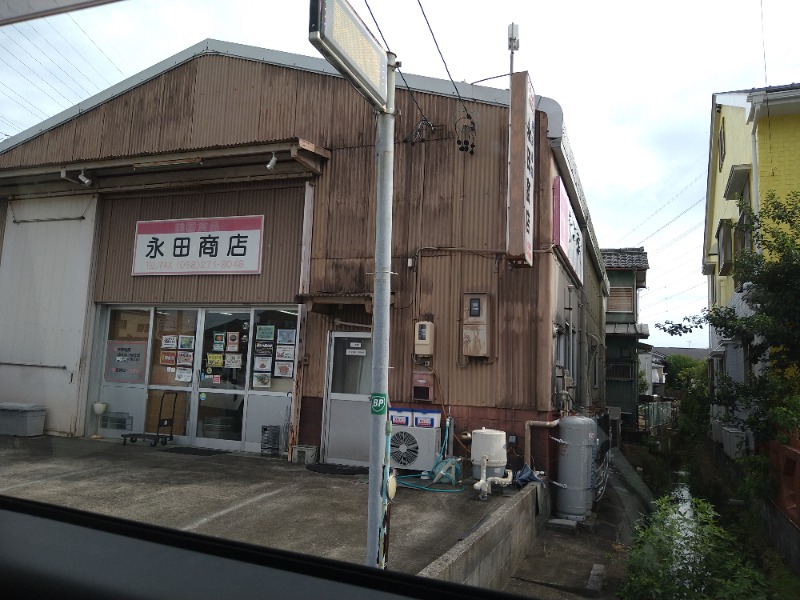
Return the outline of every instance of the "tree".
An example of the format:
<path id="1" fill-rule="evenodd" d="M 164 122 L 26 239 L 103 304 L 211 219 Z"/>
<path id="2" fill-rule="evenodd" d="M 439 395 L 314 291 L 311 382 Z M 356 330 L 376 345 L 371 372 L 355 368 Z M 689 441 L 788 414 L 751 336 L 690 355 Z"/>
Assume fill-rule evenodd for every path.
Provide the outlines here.
<path id="1" fill-rule="evenodd" d="M 735 280 L 742 286 L 742 298 L 752 314 L 739 314 L 733 307 L 714 307 L 698 315 L 685 317 L 679 322 L 666 321 L 655 326 L 672 335 L 680 335 L 708 323 L 724 337 L 737 340 L 748 347 L 751 361 L 762 365 L 760 371 L 742 384 L 723 377 L 717 383 L 714 402 L 734 409 L 732 413 L 745 414 L 741 422 L 752 431 L 758 441 L 780 439 L 800 425 L 800 285 L 800 192 L 793 192 L 781 201 L 773 192 L 769 192 L 758 215 L 748 205 L 740 201 L 739 207 L 744 216 L 736 227 L 736 234 L 743 237 L 752 236 L 756 249 L 745 246 L 734 255 Z"/>
<path id="2" fill-rule="evenodd" d="M 710 406 L 710 399 L 708 393 L 708 370 L 705 362 L 684 355 L 677 354 L 667 357 L 665 371 L 668 394 L 680 397 L 679 429 L 682 434 L 694 438 L 699 438 L 707 434 L 710 424 L 709 410 Z"/>

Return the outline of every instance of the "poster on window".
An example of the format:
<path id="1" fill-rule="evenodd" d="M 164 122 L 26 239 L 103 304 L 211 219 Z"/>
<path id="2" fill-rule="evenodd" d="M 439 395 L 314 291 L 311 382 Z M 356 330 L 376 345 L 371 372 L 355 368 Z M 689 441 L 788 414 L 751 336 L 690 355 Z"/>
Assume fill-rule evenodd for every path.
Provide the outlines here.
<path id="1" fill-rule="evenodd" d="M 194 348 L 195 340 L 194 336 L 190 335 L 179 335 L 179 349 L 184 350 L 193 350 Z"/>
<path id="2" fill-rule="evenodd" d="M 226 352 L 238 352 L 239 348 L 239 332 L 228 332 L 227 335 Z"/>
<path id="3" fill-rule="evenodd" d="M 273 356 L 273 344 L 270 342 L 262 342 L 256 341 L 254 347 L 254 354 L 264 356 Z"/>
<path id="4" fill-rule="evenodd" d="M 274 377 L 293 377 L 294 364 L 293 362 L 283 361 L 275 361 Z"/>
<path id="5" fill-rule="evenodd" d="M 212 347 L 213 352 L 223 352 L 225 349 L 225 332 L 213 332 Z"/>
<path id="6" fill-rule="evenodd" d="M 160 365 L 175 366 L 177 357 L 176 355 L 176 351 L 172 350 L 167 351 L 160 351 Z"/>
<path id="7" fill-rule="evenodd" d="M 271 375 L 268 373 L 253 373 L 253 388 L 267 388 L 271 387 Z"/>
<path id="8" fill-rule="evenodd" d="M 275 327 L 271 325 L 258 325 L 256 332 L 256 340 L 274 341 Z"/>
<path id="9" fill-rule="evenodd" d="M 194 359 L 193 352 L 189 351 L 182 351 L 178 350 L 177 353 L 177 366 L 193 366 Z"/>
<path id="10" fill-rule="evenodd" d="M 207 353 L 207 359 L 206 366 L 209 368 L 222 368 L 224 363 L 224 355 L 221 353 Z"/>
<path id="11" fill-rule="evenodd" d="M 242 367 L 242 354 L 234 353 L 226 353 L 224 361 L 224 368 L 239 369 Z"/>
<path id="12" fill-rule="evenodd" d="M 105 380 L 109 382 L 126 383 L 140 383 L 144 381 L 145 375 L 145 359 L 147 346 L 146 342 L 112 341 L 108 340 L 105 376 Z"/>
<path id="13" fill-rule="evenodd" d="M 173 349 L 177 348 L 177 335 L 164 335 L 161 339 L 161 347 L 164 349 Z"/>
<path id="14" fill-rule="evenodd" d="M 178 382 L 192 382 L 192 376 L 193 370 L 189 368 L 178 367 L 175 372 L 175 380 Z"/>
<path id="15" fill-rule="evenodd" d="M 296 332 L 294 329 L 279 329 L 277 332 L 277 344 L 289 344 L 294 345 Z"/>
<path id="16" fill-rule="evenodd" d="M 253 371 L 272 371 L 272 356 L 255 356 L 253 364 Z"/>
<path id="17" fill-rule="evenodd" d="M 276 360 L 289 360 L 293 361 L 295 357 L 295 350 L 294 346 L 282 345 L 277 345 L 275 356 Z"/>

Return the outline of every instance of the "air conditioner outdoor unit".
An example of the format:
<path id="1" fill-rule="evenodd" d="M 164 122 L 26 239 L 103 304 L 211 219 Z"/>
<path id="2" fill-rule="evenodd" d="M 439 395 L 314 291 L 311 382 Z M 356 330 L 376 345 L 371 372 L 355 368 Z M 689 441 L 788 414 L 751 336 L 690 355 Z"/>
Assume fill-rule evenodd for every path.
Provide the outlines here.
<path id="1" fill-rule="evenodd" d="M 432 428 L 401 426 L 393 426 L 390 441 L 390 456 L 392 468 L 405 469 L 420 471 L 430 471 L 434 466 L 441 447 L 441 428 Z"/>

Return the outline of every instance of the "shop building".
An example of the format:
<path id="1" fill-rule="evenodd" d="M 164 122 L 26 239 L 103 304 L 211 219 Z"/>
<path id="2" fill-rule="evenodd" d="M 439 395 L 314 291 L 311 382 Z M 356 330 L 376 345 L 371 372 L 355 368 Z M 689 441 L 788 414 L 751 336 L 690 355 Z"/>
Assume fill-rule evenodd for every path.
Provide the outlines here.
<path id="1" fill-rule="evenodd" d="M 375 191 L 375 123 L 372 109 L 324 60 L 207 40 L 0 144 L 0 332 L 0 401 L 24 401 L 47 405 L 46 434 L 115 437 L 127 432 L 153 431 L 175 398 L 175 443 L 258 452 L 267 447 L 281 453 L 298 444 L 317 447 L 323 462 L 358 465 L 368 462 Z M 398 89 L 394 176 L 390 397 L 392 408 L 450 414 L 456 434 L 487 426 L 517 436 L 519 456 L 529 433 L 537 468 L 550 469 L 550 429 L 529 423 L 551 423 L 567 411 L 604 409 L 605 311 L 608 281 L 557 102 L 534 94 L 526 73 L 518 73 L 509 91 L 449 82 L 405 75 L 410 89 Z M 98 418 L 93 410 L 95 401 L 107 405 Z"/>

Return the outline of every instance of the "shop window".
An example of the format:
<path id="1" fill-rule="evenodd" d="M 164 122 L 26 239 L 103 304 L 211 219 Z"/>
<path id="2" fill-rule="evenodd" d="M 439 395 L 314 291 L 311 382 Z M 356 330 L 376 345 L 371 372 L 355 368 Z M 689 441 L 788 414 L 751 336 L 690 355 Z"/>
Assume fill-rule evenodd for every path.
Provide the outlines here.
<path id="1" fill-rule="evenodd" d="M 222 310 L 206 310 L 202 335 L 202 352 L 200 358 L 200 388 L 207 389 L 244 390 L 247 386 L 246 375 L 251 335 L 250 324 L 250 311 Z"/>
<path id="2" fill-rule="evenodd" d="M 296 359 L 298 315 L 297 310 L 265 309 L 255 311 L 253 327 L 253 354 L 251 362 L 251 389 L 256 392 L 292 392 Z"/>
<path id="3" fill-rule="evenodd" d="M 194 368 L 195 338 L 196 334 L 197 310 L 166 309 L 158 308 L 155 311 L 151 361 L 150 368 L 150 384 L 155 385 L 189 387 L 192 383 Z"/>
<path id="4" fill-rule="evenodd" d="M 146 356 L 150 314 L 149 310 L 138 310 L 112 309 L 109 316 L 109 327 L 106 352 L 106 363 L 104 371 L 104 380 L 109 383 L 144 383 L 146 370 Z"/>

